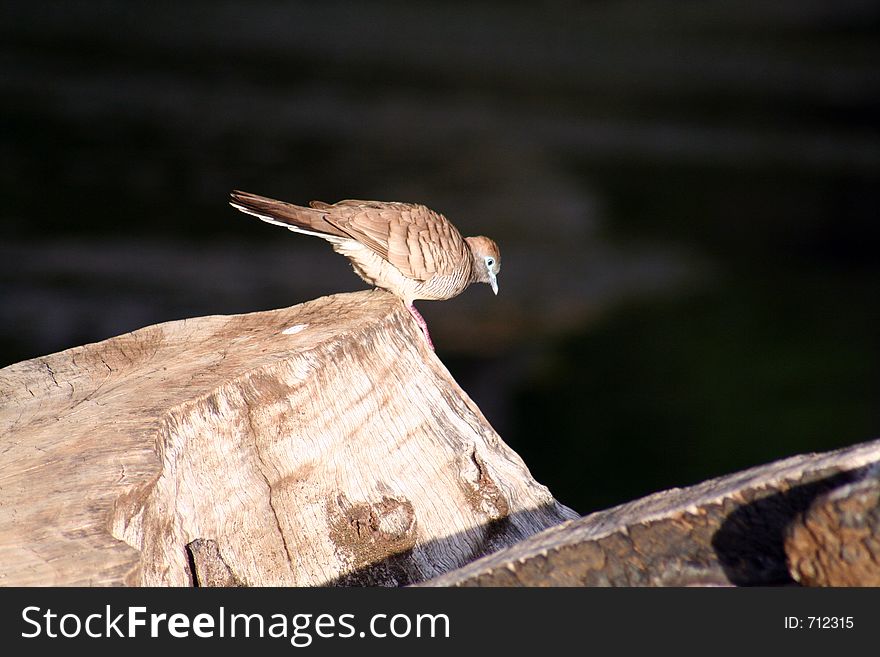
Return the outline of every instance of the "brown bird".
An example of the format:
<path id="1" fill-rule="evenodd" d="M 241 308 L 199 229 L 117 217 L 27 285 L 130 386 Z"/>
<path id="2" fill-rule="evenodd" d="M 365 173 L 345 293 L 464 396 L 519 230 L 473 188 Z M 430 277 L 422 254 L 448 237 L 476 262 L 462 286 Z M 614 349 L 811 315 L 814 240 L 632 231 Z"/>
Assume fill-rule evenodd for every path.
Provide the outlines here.
<path id="1" fill-rule="evenodd" d="M 413 305 L 414 300 L 444 300 L 457 296 L 475 281 L 489 284 L 494 293 L 498 292 L 497 275 L 500 270 L 500 252 L 494 241 L 484 236 L 463 238 L 455 227 L 442 215 L 422 205 L 397 202 L 345 200 L 332 204 L 312 200 L 307 208 L 241 191 L 232 191 L 230 205 L 267 222 L 301 233 L 319 237 L 329 242 L 334 250 L 348 258 L 357 274 L 369 284 L 388 290 L 400 298 L 421 328 L 429 346 L 434 349 L 425 320 Z"/>

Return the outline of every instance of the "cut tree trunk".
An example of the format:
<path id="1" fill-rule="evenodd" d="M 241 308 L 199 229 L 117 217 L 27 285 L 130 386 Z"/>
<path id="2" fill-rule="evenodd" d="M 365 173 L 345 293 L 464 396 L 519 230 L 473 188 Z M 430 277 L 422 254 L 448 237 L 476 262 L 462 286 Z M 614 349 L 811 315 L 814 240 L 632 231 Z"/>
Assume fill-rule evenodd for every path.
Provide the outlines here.
<path id="1" fill-rule="evenodd" d="M 172 322 L 0 369 L 0 585 L 399 585 L 420 583 L 438 586 L 717 585 L 877 585 L 880 581 L 880 440 L 825 454 L 801 455 L 682 489 L 674 489 L 581 518 L 554 500 L 503 442 L 426 344 L 418 327 L 396 297 L 377 291 L 331 296 L 285 310 Z"/>
<path id="2" fill-rule="evenodd" d="M 429 579 L 575 516 L 531 477 L 521 459 L 506 446 L 426 344 L 418 327 L 396 297 L 376 291 L 336 295 L 278 311 L 174 321 L 0 369 L 0 585 L 402 585 Z"/>

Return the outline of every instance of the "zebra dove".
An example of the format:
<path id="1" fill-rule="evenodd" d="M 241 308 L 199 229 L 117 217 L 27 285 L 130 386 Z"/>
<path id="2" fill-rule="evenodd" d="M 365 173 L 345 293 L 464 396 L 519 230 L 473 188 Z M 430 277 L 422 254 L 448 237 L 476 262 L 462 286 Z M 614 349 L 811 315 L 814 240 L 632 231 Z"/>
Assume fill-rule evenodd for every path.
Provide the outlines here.
<path id="1" fill-rule="evenodd" d="M 420 327 L 430 348 L 434 348 L 425 320 L 413 305 L 414 300 L 444 300 L 457 296 L 475 281 L 489 284 L 494 293 L 498 292 L 497 275 L 500 270 L 500 252 L 494 241 L 484 236 L 463 238 L 455 227 L 442 215 L 422 205 L 397 202 L 345 200 L 332 204 L 315 201 L 304 207 L 240 191 L 232 191 L 230 201 L 231 206 L 265 221 L 301 233 L 319 237 L 329 242 L 334 250 L 348 258 L 357 274 L 367 283 L 387 290 L 399 297 Z"/>

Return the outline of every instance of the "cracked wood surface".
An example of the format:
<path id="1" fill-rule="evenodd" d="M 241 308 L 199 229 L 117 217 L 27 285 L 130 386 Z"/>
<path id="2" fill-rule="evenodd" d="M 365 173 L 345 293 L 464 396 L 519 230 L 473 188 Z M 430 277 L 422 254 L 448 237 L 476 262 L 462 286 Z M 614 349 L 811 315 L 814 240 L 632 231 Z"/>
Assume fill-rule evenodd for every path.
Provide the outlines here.
<path id="1" fill-rule="evenodd" d="M 404 307 L 390 294 L 374 291 L 326 297 L 287 309 L 243 315 L 206 317 L 170 322 L 0 369 L 0 585 L 182 585 L 219 583 L 248 585 L 401 584 L 423 581 L 575 516 L 533 480 L 519 457 L 508 448 L 430 350 Z"/>
<path id="2" fill-rule="evenodd" d="M 425 583 L 434 586 L 589 586 L 790 585 L 794 583 L 828 585 L 876 585 L 880 579 L 880 546 L 877 533 L 880 510 L 880 439 L 833 452 L 801 455 L 701 483 L 688 488 L 669 490 L 553 527 L 514 545 Z"/>

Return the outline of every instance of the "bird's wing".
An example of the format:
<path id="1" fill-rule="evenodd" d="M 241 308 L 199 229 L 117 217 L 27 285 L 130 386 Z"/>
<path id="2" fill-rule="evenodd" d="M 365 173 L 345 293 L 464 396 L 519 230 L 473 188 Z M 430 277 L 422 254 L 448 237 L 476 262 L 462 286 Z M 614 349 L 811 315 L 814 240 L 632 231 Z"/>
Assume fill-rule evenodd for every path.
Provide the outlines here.
<path id="1" fill-rule="evenodd" d="M 342 239 L 352 239 L 362 244 L 395 266 L 403 275 L 415 280 L 426 281 L 436 276 L 452 275 L 470 256 L 466 242 L 452 224 L 443 216 L 422 205 L 394 202 L 345 200 L 331 205 L 320 201 L 312 201 L 308 208 L 242 191 L 233 191 L 230 200 L 231 205 L 266 222 L 336 242 Z"/>
<path id="2" fill-rule="evenodd" d="M 459 233 L 446 218 L 422 205 L 393 202 L 359 201 L 347 200 L 322 209 L 326 212 L 325 220 L 344 233 L 363 244 L 395 266 L 405 276 L 417 280 L 426 281 L 438 275 L 442 276 L 451 275 L 461 264 L 462 259 L 469 257 L 466 244 Z"/>

